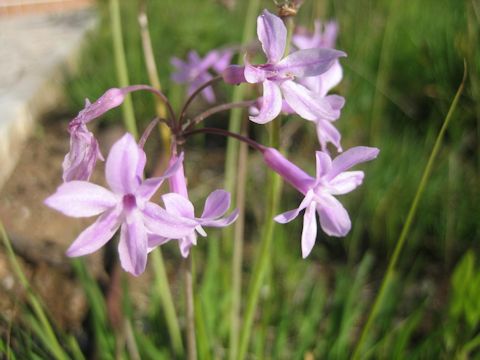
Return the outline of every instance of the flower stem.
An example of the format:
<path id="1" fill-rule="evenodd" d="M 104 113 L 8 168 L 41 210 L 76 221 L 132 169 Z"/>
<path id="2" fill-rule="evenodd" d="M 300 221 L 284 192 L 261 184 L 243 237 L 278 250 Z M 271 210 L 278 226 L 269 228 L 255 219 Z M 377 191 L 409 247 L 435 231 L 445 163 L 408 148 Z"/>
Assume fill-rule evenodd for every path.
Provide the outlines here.
<path id="1" fill-rule="evenodd" d="M 243 318 L 242 330 L 240 336 L 239 352 L 237 358 L 239 360 L 245 358 L 252 330 L 253 321 L 255 312 L 259 298 L 261 288 L 269 265 L 271 244 L 273 238 L 274 228 L 274 223 L 273 218 L 276 212 L 281 182 L 280 177 L 276 174 L 270 171 L 268 181 L 266 187 L 268 189 L 266 209 L 267 209 L 262 232 L 262 238 L 258 254 L 259 254 L 254 267 L 247 297 L 247 301 L 245 311 Z"/>
<path id="2" fill-rule="evenodd" d="M 237 335 L 237 342 L 236 346 L 238 347 L 238 336 L 241 327 L 240 312 L 241 308 L 242 282 L 242 271 L 243 251 L 244 237 L 245 215 L 246 182 L 247 176 L 248 148 L 246 143 L 241 143 L 239 149 L 237 175 L 236 204 L 239 214 L 234 226 L 233 240 L 234 242 L 233 247 L 232 274 L 231 312 L 230 317 L 231 324 L 230 329 L 231 334 Z M 245 119 L 243 133 L 247 133 L 249 120 Z M 231 359 L 234 359 L 234 354 L 230 352 Z"/>
<path id="3" fill-rule="evenodd" d="M 109 7 L 111 24 L 111 28 L 113 39 L 114 57 L 116 66 L 117 78 L 121 87 L 125 87 L 129 85 L 128 70 L 124 46 L 122 38 L 122 32 L 120 8 L 118 0 L 109 0 Z M 125 126 L 128 132 L 129 132 L 136 138 L 138 134 L 131 95 L 127 94 L 122 109 Z"/>
<path id="4" fill-rule="evenodd" d="M 228 266 L 223 269 L 225 275 L 224 279 L 228 289 L 231 285 L 231 295 L 241 294 L 241 278 L 242 248 L 231 229 L 226 228 L 223 232 L 223 236 L 225 248 L 221 255 L 229 257 L 232 253 L 232 248 L 230 244 L 232 237 L 234 238 L 232 267 L 229 274 Z M 236 200 L 240 199 L 237 194 L 235 197 L 235 190 L 239 191 L 244 184 L 240 184 L 236 186 L 237 175 L 238 153 L 239 146 L 232 137 L 227 143 L 225 166 L 225 189 L 230 192 Z M 240 316 L 239 299 L 232 299 L 230 306 L 229 360 L 237 359 L 240 334 Z M 252 39 L 255 33 L 255 22 L 260 6 L 260 0 L 249 0 L 245 16 L 245 20 L 241 42 L 241 48 L 246 49 L 248 44 Z M 241 132 L 242 114 L 244 113 L 242 108 L 234 108 L 230 113 L 228 129 L 230 133 L 237 133 Z M 234 88 L 232 98 L 232 103 L 239 103 L 243 101 L 245 94 L 246 85 L 239 85 Z M 238 270 L 238 264 L 240 264 L 240 272 L 236 274 Z M 245 206 L 238 203 L 233 206 Z M 231 279 L 235 280 L 230 284 Z"/>
<path id="5" fill-rule="evenodd" d="M 139 4 L 139 9 L 138 20 L 139 24 L 143 51 L 145 62 L 150 84 L 155 88 L 161 91 L 161 84 L 157 68 L 153 51 L 151 38 L 148 25 L 148 19 L 146 9 L 146 0 L 141 0 Z M 160 123 L 159 128 L 165 156 L 168 160 L 169 157 L 171 137 L 171 132 L 168 126 L 164 123 Z M 155 102 L 156 111 L 159 118 L 166 118 L 167 113 L 166 108 L 166 103 L 161 101 L 160 102 L 156 97 Z"/>
<path id="6" fill-rule="evenodd" d="M 171 291 L 168 285 L 168 278 L 166 272 L 162 254 L 160 247 L 151 252 L 150 257 L 154 269 L 155 283 L 165 315 L 168 331 L 174 352 L 179 358 L 183 357 L 184 351 L 180 329 Z"/>
<path id="7" fill-rule="evenodd" d="M 185 273 L 185 292 L 186 298 L 187 320 L 187 346 L 188 360 L 196 360 L 197 358 L 196 338 L 195 331 L 195 318 L 194 301 L 193 278 L 192 274 L 193 272 L 193 265 L 192 254 L 189 255 L 185 261 L 186 262 Z"/>
<path id="8" fill-rule="evenodd" d="M 193 127 L 207 118 L 219 112 L 230 110 L 236 108 L 243 108 L 251 106 L 255 104 L 256 100 L 251 100 L 249 101 L 242 101 L 234 103 L 228 103 L 215 106 L 205 111 L 198 115 L 189 123 L 187 125 L 185 130 L 187 131 L 192 129 Z"/>
<path id="9" fill-rule="evenodd" d="M 186 101 L 181 110 L 179 118 L 178 129 L 181 129 L 182 125 L 182 123 L 186 115 L 186 110 L 187 112 L 188 108 L 192 102 L 195 98 L 197 96 L 206 88 L 210 86 L 223 79 L 221 75 L 220 75 L 211 79 L 200 86 L 194 91 Z"/>
<path id="10" fill-rule="evenodd" d="M 220 135 L 237 139 L 249 145 L 256 150 L 262 152 L 265 150 L 265 146 L 245 136 L 222 129 L 216 128 L 202 128 L 183 133 L 183 137 L 186 138 L 193 135 L 203 133 L 207 133 Z"/>
<path id="11" fill-rule="evenodd" d="M 433 169 L 433 165 L 437 157 L 443 138 L 464 88 L 467 74 L 467 67 L 465 62 L 463 78 L 454 98 L 438 135 L 424 171 L 411 206 L 408 213 L 405 223 L 401 231 L 392 256 L 390 260 L 385 274 L 382 281 L 380 288 L 362 331 L 359 339 L 354 350 L 352 359 L 358 359 L 361 355 L 361 350 L 375 318 L 383 301 L 385 294 L 394 275 L 395 270 L 399 257 L 404 246 L 420 200 L 431 173 Z"/>

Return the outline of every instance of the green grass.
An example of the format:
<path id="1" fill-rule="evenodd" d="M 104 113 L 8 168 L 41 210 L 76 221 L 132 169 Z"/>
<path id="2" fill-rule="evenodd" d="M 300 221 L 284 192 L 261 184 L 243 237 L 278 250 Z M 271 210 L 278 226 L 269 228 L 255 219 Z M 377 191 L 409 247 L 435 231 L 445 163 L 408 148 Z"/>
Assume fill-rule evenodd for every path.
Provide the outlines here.
<path id="1" fill-rule="evenodd" d="M 347 104 L 337 125 L 342 132 L 344 148 L 359 145 L 377 146 L 382 150 L 378 159 L 363 166 L 367 176 L 360 190 L 341 198 L 352 218 L 353 230 L 345 239 L 329 238 L 321 233 L 311 256 L 305 261 L 300 256 L 300 220 L 275 228 L 270 264 L 261 290 L 248 350 L 249 358 L 304 359 L 307 353 L 325 359 L 349 359 L 404 223 L 434 142 L 462 77 L 464 58 L 468 66 L 467 83 L 433 168 L 397 268 L 368 337 L 364 351 L 365 358 L 412 359 L 465 358 L 477 356 L 480 348 L 478 295 L 480 272 L 478 261 L 480 230 L 478 223 L 480 216 L 480 56 L 477 45 L 480 38 L 480 7 L 473 1 L 423 1 L 354 0 L 348 1 L 305 1 L 296 21 L 310 25 L 316 14 L 338 19 L 340 29 L 338 47 L 349 54 L 344 61 L 344 80 L 336 90 L 346 98 Z M 203 54 L 214 47 L 237 44 L 241 39 L 246 2 L 240 0 L 236 12 L 228 12 L 218 1 L 178 0 L 149 0 L 148 4 L 151 35 L 163 88 L 180 104 L 183 90 L 170 84 L 170 56 L 182 57 L 192 48 Z M 196 273 L 196 316 L 199 351 L 201 359 L 222 359 L 228 355 L 230 290 L 221 274 L 232 259 L 222 258 L 219 246 L 208 246 L 214 242 L 224 242 L 219 233 L 212 229 L 208 240 L 195 249 Z M 45 358 L 65 353 L 80 360 L 82 355 L 74 339 L 50 323 L 47 309 L 29 303 L 22 307 L 22 323 L 11 324 L 10 341 L 0 337 L 0 352 L 18 358 Z M 94 100 L 108 88 L 116 86 L 107 3 L 103 1 L 98 6 L 100 17 L 99 29 L 92 34 L 79 61 L 79 71 L 67 84 L 72 115 L 82 108 L 85 96 Z M 118 340 L 106 314 L 105 294 L 80 260 L 73 263 L 77 279 L 82 284 L 90 306 L 89 318 L 85 329 L 91 345 L 88 350 L 99 358 L 132 358 L 134 354 L 127 345 L 118 348 Z M 131 340 L 144 359 L 171 358 L 174 354 L 166 328 L 166 320 L 159 304 L 152 303 L 152 312 L 141 314 L 127 301 L 124 315 L 132 327 Z M 259 242 L 259 230 L 265 219 L 260 204 L 265 195 L 262 185 L 266 178 L 265 170 L 251 161 L 247 201 L 247 237 L 244 250 L 243 293 L 247 290 Z M 124 37 L 131 83 L 147 83 L 136 17 L 137 1 L 121 1 Z M 294 135 L 290 157 L 313 173 L 316 140 L 308 123 Z M 133 94 L 134 107 L 140 130 L 154 114 L 153 100 L 144 94 Z M 298 195 L 285 185 L 279 210 L 292 209 L 299 201 Z M 184 330 L 183 291 L 174 291 L 176 308 Z M 178 256 L 170 256 L 166 262 L 171 280 L 179 267 Z M 105 116 L 105 126 L 121 119 L 119 109 Z M 206 149 L 190 144 L 189 151 L 217 151 L 222 142 Z M 259 138 L 265 138 L 262 127 L 253 126 L 253 133 Z M 223 99 L 229 99 L 231 89 L 221 86 Z M 159 300 L 159 294 L 152 290 L 152 302 Z M 165 252 L 170 255 L 177 250 L 168 245 Z M 263 6 L 273 9 L 272 2 L 262 1 Z M 174 290 L 182 286 L 181 281 L 175 281 Z M 2 329 L 10 326 L 2 318 Z M 227 119 L 219 116 L 218 124 Z"/>

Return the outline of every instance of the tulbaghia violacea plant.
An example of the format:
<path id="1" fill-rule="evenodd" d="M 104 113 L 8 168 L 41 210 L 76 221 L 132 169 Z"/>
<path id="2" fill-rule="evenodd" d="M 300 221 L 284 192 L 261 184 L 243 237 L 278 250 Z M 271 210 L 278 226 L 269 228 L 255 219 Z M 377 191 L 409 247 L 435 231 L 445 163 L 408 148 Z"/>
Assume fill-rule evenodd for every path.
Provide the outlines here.
<path id="1" fill-rule="evenodd" d="M 315 243 L 317 232 L 317 226 L 315 212 L 318 213 L 321 227 L 326 234 L 331 236 L 342 237 L 347 235 L 351 228 L 351 223 L 348 213 L 342 205 L 333 195 L 342 195 L 350 192 L 363 183 L 364 171 L 346 171 L 357 164 L 375 159 L 380 151 L 376 148 L 366 147 L 354 147 L 337 156 L 333 161 L 326 152 L 316 151 L 316 177 L 311 176 L 289 161 L 279 152 L 273 148 L 268 148 L 263 151 L 264 162 L 305 196 L 298 208 L 283 213 L 275 217 L 275 221 L 282 223 L 288 223 L 297 217 L 301 211 L 305 209 L 302 237 L 302 255 L 305 259 L 310 253 Z"/>
<path id="2" fill-rule="evenodd" d="M 343 52 L 333 49 L 337 31 L 336 24 L 328 23 L 323 33 L 319 23 L 315 23 L 315 31 L 312 35 L 303 30 L 293 36 L 293 46 L 287 45 L 287 30 L 281 18 L 265 10 L 257 17 L 257 34 L 266 58 L 266 63 L 256 64 L 248 53 L 244 60 L 245 66 L 229 65 L 233 53 L 231 49 L 209 51 L 202 59 L 194 49 L 188 55 L 187 62 L 174 57 L 171 62 L 177 71 L 171 76 L 174 81 L 187 84 L 189 94 L 178 115 L 164 93 L 148 85 L 135 85 L 107 90 L 95 103 L 87 102 L 84 109 L 69 123 L 70 149 L 63 163 L 63 184 L 45 201 L 46 205 L 70 217 L 99 217 L 78 236 L 67 250 L 67 256 L 82 256 L 96 251 L 112 239 L 119 229 L 118 251 L 121 265 L 125 271 L 137 276 L 145 271 L 149 252 L 163 244 L 178 241 L 181 255 L 185 258 L 185 272 L 187 335 L 189 359 L 196 359 L 192 264 L 191 253 L 197 242 L 197 235 L 206 236 L 205 227 L 226 227 L 237 219 L 239 212 L 234 210 L 226 216 L 231 200 L 231 194 L 221 189 L 213 190 L 206 198 L 201 215 L 197 216 L 188 194 L 183 157 L 183 148 L 191 136 L 198 134 L 213 134 L 231 137 L 244 142 L 262 154 L 266 165 L 294 187 L 304 196 L 297 208 L 267 219 L 259 247 L 258 262 L 254 268 L 248 306 L 243 323 L 242 335 L 238 336 L 240 305 L 232 305 L 232 339 L 240 340 L 238 354 L 230 354 L 232 358 L 245 358 L 255 306 L 258 299 L 263 275 L 268 266 L 273 235 L 272 222 L 289 223 L 305 210 L 301 240 L 302 257 L 306 258 L 311 252 L 317 237 L 317 212 L 322 230 L 329 236 L 342 237 L 347 235 L 351 227 L 350 216 L 335 196 L 348 193 L 363 183 L 364 171 L 349 171 L 351 167 L 377 157 L 379 150 L 371 147 L 353 147 L 331 160 L 326 144 L 331 143 L 341 152 L 340 134 L 331 123 L 339 118 L 344 101 L 342 96 L 327 94 L 342 78 L 342 69 L 338 59 L 347 55 Z M 251 109 L 250 120 L 261 125 L 276 120 L 272 127 L 273 143 L 279 140 L 281 123 L 277 117 L 280 113 L 293 113 L 316 124 L 321 150 L 316 152 L 317 174 L 313 177 L 288 160 L 275 148 L 265 146 L 242 134 L 205 126 L 195 128 L 198 124 L 216 113 L 242 107 Z M 111 147 L 105 165 L 106 188 L 89 182 L 97 160 L 103 160 L 97 140 L 87 128 L 88 123 L 123 103 L 126 94 L 143 89 L 155 94 L 166 107 L 166 115 L 152 121 L 138 142 L 128 132 Z M 144 170 L 147 160 L 143 147 L 151 132 L 158 122 L 164 123 L 170 130 L 169 165 L 162 176 L 144 179 Z M 227 84 L 247 83 L 263 90 L 259 97 L 210 107 L 197 114 L 191 114 L 189 108 L 198 95 L 203 96 L 209 105 L 217 100 L 211 86 L 222 80 Z M 241 294 L 241 240 L 234 245 L 232 268 L 232 294 Z M 276 199 L 279 195 L 276 189 L 276 177 L 270 178 L 266 213 L 275 214 Z M 162 207 L 151 199 L 166 179 L 171 191 L 160 196 Z M 282 7 L 284 16 L 293 16 L 300 2 L 292 1 L 292 12 L 285 12 L 289 7 Z M 170 331 L 178 332 L 178 326 L 170 325 Z M 166 272 L 157 263 L 160 275 Z M 175 338 L 182 338 L 177 332 Z"/>
<path id="3" fill-rule="evenodd" d="M 332 142 L 340 153 L 340 134 L 330 123 L 339 117 L 345 100 L 339 96 L 326 93 L 343 78 L 338 58 L 346 56 L 342 51 L 332 49 L 336 35 L 336 25 L 329 23 L 323 33 L 317 22 L 314 34 L 300 33 L 293 36 L 294 50 L 286 55 L 287 29 L 280 18 L 264 10 L 257 19 L 257 35 L 268 62 L 253 65 L 247 55 L 244 66 L 229 65 L 233 53 L 230 49 L 209 51 L 203 59 L 194 51 L 189 52 L 187 63 L 174 57 L 171 62 L 178 70 L 172 77 L 175 81 L 188 83 L 190 96 L 177 116 L 163 92 L 146 85 L 135 85 L 118 89 L 110 89 L 94 103 L 87 102 L 86 106 L 70 124 L 71 148 L 64 161 L 64 184 L 45 201 L 47 205 L 69 216 L 82 217 L 100 215 L 97 221 L 81 233 L 66 252 L 70 256 L 80 256 L 97 250 L 113 237 L 120 228 L 119 252 L 122 268 L 136 276 L 144 272 L 148 252 L 171 240 L 178 240 L 182 256 L 187 257 L 199 234 L 205 236 L 204 227 L 223 227 L 231 224 L 238 216 L 237 209 L 225 217 L 230 204 L 230 194 L 223 190 L 214 190 L 206 199 L 202 215 L 197 217 L 188 195 L 184 169 L 181 148 L 191 135 L 207 133 L 233 137 L 261 152 L 267 165 L 303 194 L 304 198 L 298 208 L 275 217 L 275 221 L 283 223 L 290 222 L 305 208 L 304 226 L 302 237 L 302 253 L 305 258 L 312 249 L 316 236 L 315 211 L 319 215 L 321 228 L 330 236 L 345 236 L 352 227 L 347 212 L 334 196 L 348 193 L 361 184 L 364 175 L 362 171 L 346 171 L 353 165 L 376 158 L 379 149 L 364 147 L 355 147 L 332 160 L 326 150 L 327 142 Z M 282 156 L 278 150 L 266 147 L 247 137 L 221 129 L 205 127 L 194 129 L 197 124 L 215 113 L 238 107 L 251 107 L 255 100 L 217 105 L 191 118 L 188 111 L 189 106 L 197 95 L 202 94 L 209 103 L 216 100 L 210 85 L 223 79 L 226 84 L 246 83 L 262 85 L 263 93 L 256 110 L 250 117 L 252 121 L 262 124 L 274 120 L 280 112 L 295 113 L 308 120 L 316 122 L 322 151 L 317 152 L 317 177 L 312 177 Z M 168 114 L 166 119 L 161 119 L 171 130 L 172 154 L 168 168 L 162 177 L 142 180 L 146 157 L 143 147 L 154 121 L 138 144 L 129 133 L 114 144 L 107 159 L 105 174 L 110 190 L 88 182 L 97 159 L 102 159 L 97 140 L 85 125 L 123 102 L 127 94 L 138 89 L 153 92 L 167 106 Z M 164 208 L 150 200 L 165 179 L 169 181 L 171 192 L 161 196 Z M 223 76 L 212 77 L 211 70 Z"/>

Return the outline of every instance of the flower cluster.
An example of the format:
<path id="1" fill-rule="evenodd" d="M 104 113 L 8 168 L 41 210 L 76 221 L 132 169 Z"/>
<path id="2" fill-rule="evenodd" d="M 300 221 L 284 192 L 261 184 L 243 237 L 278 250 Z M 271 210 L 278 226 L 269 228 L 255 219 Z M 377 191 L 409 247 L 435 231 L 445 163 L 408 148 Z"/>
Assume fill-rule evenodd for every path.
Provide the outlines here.
<path id="1" fill-rule="evenodd" d="M 266 63 L 253 64 L 248 53 L 244 58 L 245 66 L 231 65 L 233 51 L 229 49 L 211 51 L 202 58 L 195 51 L 191 51 L 186 62 L 177 58 L 171 60 L 177 71 L 171 76 L 174 81 L 188 84 L 188 98 L 180 115 L 176 117 L 166 97 L 158 90 L 145 85 L 136 85 L 118 89 L 110 89 L 94 103 L 87 101 L 85 107 L 69 124 L 70 150 L 63 163 L 63 183 L 56 192 L 45 200 L 46 205 L 70 217 L 89 217 L 98 215 L 98 219 L 80 234 L 67 251 L 67 256 L 80 256 L 94 252 L 108 242 L 120 230 L 118 250 L 122 267 L 135 276 L 145 271 L 148 252 L 172 240 L 177 240 L 182 256 L 187 257 L 192 246 L 197 245 L 197 234 L 206 237 L 205 227 L 222 227 L 230 225 L 238 216 L 237 209 L 225 216 L 230 206 L 230 194 L 223 190 L 215 190 L 206 199 L 202 214 L 198 218 L 189 198 L 184 166 L 184 154 L 179 148 L 189 136 L 201 132 L 232 136 L 247 143 L 261 152 L 266 165 L 281 176 L 304 196 L 299 206 L 273 218 L 280 223 L 290 222 L 305 210 L 302 238 L 302 254 L 305 259 L 310 253 L 316 240 L 317 230 L 315 211 L 319 215 L 321 229 L 330 236 L 344 236 L 350 231 L 351 223 L 347 211 L 334 196 L 348 193 L 360 185 L 364 177 L 364 172 L 348 170 L 355 165 L 373 159 L 378 155 L 379 149 L 366 147 L 354 147 L 344 152 L 340 144 L 341 135 L 331 123 L 339 118 L 344 104 L 343 97 L 327 93 L 342 80 L 342 68 L 338 59 L 347 56 L 344 52 L 333 49 L 337 32 L 336 23 L 327 23 L 323 32 L 320 22 L 316 22 L 313 35 L 301 28 L 292 38 L 292 47 L 287 42 L 287 29 L 280 18 L 264 10 L 257 20 L 257 34 L 266 58 Z M 314 178 L 285 158 L 277 149 L 266 147 L 249 138 L 219 129 L 206 128 L 192 130 L 197 123 L 216 112 L 238 107 L 239 103 L 216 106 L 183 124 L 188 115 L 186 111 L 195 96 L 200 93 L 209 104 L 215 102 L 215 95 L 210 85 L 223 79 L 226 84 L 247 83 L 261 85 L 262 93 L 258 99 L 240 104 L 250 108 L 250 120 L 261 125 L 276 119 L 280 113 L 295 114 L 315 125 L 320 147 L 316 154 L 317 171 Z M 121 105 L 128 93 L 140 90 L 149 91 L 157 95 L 169 108 L 169 117 L 165 121 L 172 133 L 172 153 L 168 167 L 162 176 L 144 179 L 144 170 L 147 159 L 143 146 L 149 135 L 149 129 L 138 143 L 128 132 L 112 146 L 105 163 L 105 177 L 108 188 L 88 182 L 98 159 L 103 160 L 97 141 L 86 125 L 111 109 Z M 163 207 L 151 200 L 166 179 L 171 190 L 161 196 Z M 327 148 L 329 142 L 342 154 L 332 160 Z M 211 70 L 221 75 L 213 78 Z M 294 49 L 286 53 L 286 48 Z"/>

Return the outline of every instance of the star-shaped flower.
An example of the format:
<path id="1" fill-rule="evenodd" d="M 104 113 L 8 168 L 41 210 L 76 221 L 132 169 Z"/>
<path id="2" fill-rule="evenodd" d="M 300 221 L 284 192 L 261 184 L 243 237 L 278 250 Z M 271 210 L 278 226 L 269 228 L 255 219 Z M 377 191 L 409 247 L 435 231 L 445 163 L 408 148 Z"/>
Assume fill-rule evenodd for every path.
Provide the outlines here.
<path id="1" fill-rule="evenodd" d="M 282 96 L 293 111 L 308 120 L 314 120 L 320 117 L 330 119 L 338 117 L 338 109 L 333 108 L 328 100 L 292 80 L 299 78 L 317 76 L 327 71 L 339 57 L 346 56 L 342 51 L 326 48 L 318 48 L 299 50 L 283 57 L 286 48 L 287 32 L 285 26 L 280 18 L 265 10 L 257 19 L 257 34 L 267 59 L 267 63 L 258 65 L 251 65 L 247 58 L 244 73 L 245 80 L 250 83 L 262 83 L 263 89 L 263 95 L 261 108 L 256 116 L 250 116 L 250 120 L 262 124 L 273 120 L 280 112 L 282 108 Z M 226 72 L 230 74 L 224 78 L 234 78 L 235 71 Z"/>
<path id="2" fill-rule="evenodd" d="M 286 212 L 275 217 L 275 221 L 282 223 L 288 223 L 297 217 L 301 211 L 305 209 L 302 237 L 302 255 L 305 259 L 311 251 L 315 243 L 317 231 L 315 212 L 318 213 L 321 227 L 325 233 L 331 236 L 342 237 L 347 235 L 351 227 L 351 223 L 348 213 L 342 205 L 333 195 L 342 195 L 352 191 L 362 183 L 364 176 L 363 171 L 345 171 L 358 164 L 375 159 L 380 151 L 376 148 L 368 147 L 354 147 L 337 156 L 333 161 L 326 152 L 316 151 L 316 178 L 312 177 L 289 161 L 274 148 L 267 148 L 263 153 L 264 159 L 267 165 L 281 176 L 305 196 L 298 208 Z"/>
<path id="3" fill-rule="evenodd" d="M 332 122 L 338 119 L 340 115 L 340 111 L 344 104 L 344 99 L 337 95 L 327 95 L 327 93 L 341 81 L 343 76 L 343 70 L 338 60 L 335 60 L 332 66 L 321 75 L 310 77 L 306 77 L 300 80 L 301 84 L 314 93 L 330 102 L 331 107 L 338 110 L 338 117 L 328 118 L 319 117 L 313 120 L 316 125 L 317 134 L 321 147 L 322 151 L 326 151 L 328 142 L 332 143 L 340 153 L 343 150 L 340 144 L 341 136 L 338 130 L 333 126 Z M 332 21 L 327 23 L 323 32 L 321 22 L 317 20 L 315 23 L 315 28 L 313 33 L 309 33 L 306 29 L 299 28 L 296 33 L 292 38 L 293 44 L 299 49 L 324 48 L 333 48 L 334 46 L 338 31 L 338 27 L 337 23 Z"/>
<path id="4" fill-rule="evenodd" d="M 233 55 L 233 51 L 226 49 L 224 50 L 213 50 L 206 54 L 204 58 L 200 57 L 197 52 L 193 50 L 188 53 L 186 62 L 176 57 L 171 58 L 171 64 L 178 70 L 171 76 L 172 80 L 178 83 L 188 83 L 188 97 L 200 86 L 213 78 L 209 71 L 211 67 L 215 72 L 220 73 L 228 66 Z M 205 100 L 209 103 L 215 102 L 215 95 L 211 87 L 207 87 L 201 93 Z"/>
<path id="5" fill-rule="evenodd" d="M 238 215 L 238 210 L 234 210 L 230 215 L 222 218 L 230 206 L 230 194 L 223 190 L 215 190 L 207 197 L 202 215 L 198 217 L 195 216 L 194 206 L 188 198 L 188 194 L 183 166 L 183 159 L 178 160 L 174 157 L 170 160 L 180 162 L 179 168 L 169 179 L 170 189 L 172 192 L 162 196 L 166 211 L 177 218 L 182 219 L 186 221 L 195 223 L 195 228 L 191 230 L 189 234 L 181 237 L 176 237 L 152 236 L 149 240 L 149 250 L 172 239 L 178 239 L 181 253 L 183 257 L 187 257 L 191 247 L 197 244 L 197 233 L 204 237 L 208 236 L 202 226 L 215 227 L 224 227 L 229 225 L 237 219 Z"/>
<path id="6" fill-rule="evenodd" d="M 106 180 L 110 190 L 98 185 L 85 181 L 72 181 L 63 183 L 56 192 L 45 200 L 45 204 L 52 208 L 72 217 L 87 217 L 101 215 L 96 221 L 82 232 L 67 250 L 67 255 L 73 257 L 89 254 L 97 250 L 110 240 L 119 228 L 121 229 L 118 249 L 122 268 L 138 277 L 145 269 L 148 249 L 148 240 L 150 236 L 179 237 L 188 235 L 197 224 L 187 219 L 180 219 L 172 215 L 150 200 L 165 179 L 172 175 L 181 164 L 180 160 L 172 164 L 163 176 L 143 180 L 143 173 L 146 161 L 146 156 L 143 150 L 139 148 L 132 135 L 127 133 L 113 145 L 106 162 L 105 172 Z"/>

